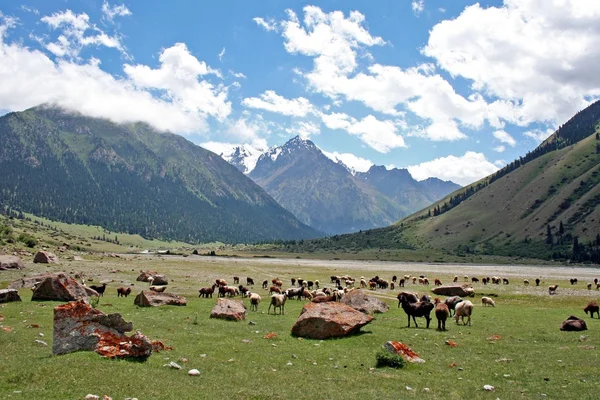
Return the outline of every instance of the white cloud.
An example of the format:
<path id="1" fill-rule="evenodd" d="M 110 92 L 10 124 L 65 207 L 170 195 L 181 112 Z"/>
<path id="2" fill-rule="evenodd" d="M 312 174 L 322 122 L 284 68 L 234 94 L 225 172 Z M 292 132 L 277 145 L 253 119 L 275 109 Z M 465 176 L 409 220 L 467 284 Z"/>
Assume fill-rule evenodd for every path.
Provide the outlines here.
<path id="1" fill-rule="evenodd" d="M 351 153 L 340 153 L 336 151 L 332 152 L 328 152 L 321 149 L 324 155 L 325 155 L 332 160 L 337 163 L 341 161 L 345 165 L 353 172 L 367 172 L 374 163 L 369 160 L 355 155 Z"/>
<path id="2" fill-rule="evenodd" d="M 507 164 L 505 160 L 501 159 L 494 161 L 494 165 L 495 165 L 499 168 L 501 168 L 505 166 Z"/>
<path id="3" fill-rule="evenodd" d="M 112 22 L 116 16 L 129 16 L 133 13 L 123 4 L 118 6 L 116 5 L 112 6 L 105 0 L 102 6 L 102 10 L 103 18 L 107 20 Z"/>
<path id="4" fill-rule="evenodd" d="M 530 130 L 523 133 L 524 136 L 529 137 L 535 140 L 536 142 L 541 143 L 551 135 L 554 133 L 554 130 L 552 129 L 543 130 L 539 129 L 533 129 L 535 130 Z"/>
<path id="5" fill-rule="evenodd" d="M 242 104 L 247 107 L 257 109 L 261 109 L 285 115 L 299 117 L 303 117 L 316 111 L 308 99 L 301 97 L 294 99 L 287 99 L 275 93 L 276 91 L 268 90 L 258 96 L 243 99 Z"/>
<path id="6" fill-rule="evenodd" d="M 494 132 L 493 131 L 493 136 L 502 143 L 504 143 L 512 147 L 515 147 L 517 143 L 515 139 L 509 134 L 506 132 L 502 130 L 498 130 Z"/>
<path id="7" fill-rule="evenodd" d="M 54 30 L 60 29 L 62 33 L 58 37 L 55 42 L 45 43 L 45 48 L 57 57 L 62 57 L 76 59 L 83 48 L 92 45 L 103 46 L 116 49 L 125 54 L 125 50 L 118 37 L 114 36 L 110 36 L 89 22 L 89 16 L 85 13 L 75 14 L 70 10 L 65 11 L 58 12 L 51 15 L 42 17 L 41 21 L 45 23 Z M 86 31 L 92 31 L 92 34 L 86 36 Z"/>
<path id="8" fill-rule="evenodd" d="M 411 4 L 412 10 L 414 14 L 418 16 L 419 15 L 424 11 L 424 0 L 413 0 Z"/>
<path id="9" fill-rule="evenodd" d="M 236 72 L 231 70 L 229 70 L 229 73 L 234 77 L 240 79 L 244 79 L 248 78 L 244 74 L 240 72 Z"/>
<path id="10" fill-rule="evenodd" d="M 481 153 L 471 151 L 467 151 L 463 156 L 459 157 L 452 155 L 445 157 L 438 158 L 417 165 L 409 166 L 408 169 L 412 176 L 418 180 L 423 180 L 430 177 L 436 177 L 445 180 L 450 180 L 461 185 L 467 185 L 476 181 L 497 171 L 498 167 L 493 164 Z"/>
<path id="11" fill-rule="evenodd" d="M 248 116 L 244 116 L 232 121 L 227 121 L 225 128 L 225 133 L 228 139 L 233 139 L 238 142 L 249 144 L 256 149 L 264 149 L 268 148 L 266 139 L 264 137 L 271 133 L 267 122 L 265 122 L 261 117 L 251 118 Z"/>
<path id="12" fill-rule="evenodd" d="M 320 129 L 319 125 L 313 122 L 307 121 L 297 121 L 290 126 L 290 127 L 285 129 L 286 132 L 292 135 L 299 135 L 301 138 L 306 139 L 310 138 L 310 136 L 320 134 Z"/>
<path id="13" fill-rule="evenodd" d="M 222 61 L 223 56 L 225 55 L 226 49 L 224 46 L 223 48 L 219 54 L 218 53 L 218 57 L 219 61 Z"/>
<path id="14" fill-rule="evenodd" d="M 377 151 L 383 153 L 388 153 L 392 148 L 406 147 L 403 136 L 398 133 L 399 127 L 403 126 L 403 121 L 380 120 L 372 115 L 369 115 L 360 120 L 358 120 L 344 113 L 333 113 L 329 114 L 321 113 L 320 115 L 323 122 L 329 129 L 340 129 L 357 136 L 367 145 Z"/>
<path id="15" fill-rule="evenodd" d="M 472 82 L 472 88 L 499 99 L 496 110 L 499 116 L 513 123 L 525 126 L 532 122 L 547 122 L 555 126 L 563 122 L 594 99 L 600 97 L 600 77 L 596 67 L 600 62 L 600 47 L 596 45 L 600 40 L 600 2 L 593 0 L 505 0 L 502 6 L 485 8 L 478 4 L 467 7 L 457 18 L 441 22 L 431 29 L 428 43 L 422 53 L 435 59 L 439 66 L 454 76 L 464 78 Z"/>
<path id="16" fill-rule="evenodd" d="M 503 153 L 506 149 L 507 148 L 503 145 L 500 145 L 496 147 L 495 146 L 494 151 L 501 153 Z"/>
<path id="17" fill-rule="evenodd" d="M 37 8 L 26 6 L 27 5 L 22 5 L 21 4 L 20 9 L 26 12 L 32 13 L 36 15 L 39 15 L 39 10 L 35 9 Z"/>
<path id="18" fill-rule="evenodd" d="M 277 25 L 275 21 L 271 19 L 267 20 L 264 20 L 264 19 L 260 17 L 255 17 L 257 18 L 253 18 L 253 21 L 267 31 L 277 31 Z"/>
<path id="19" fill-rule="evenodd" d="M 156 71 L 144 66 L 131 67 L 131 79 L 117 78 L 101 69 L 99 60 L 93 58 L 84 64 L 62 59 L 54 61 L 42 52 L 25 47 L 19 42 L 7 44 L 4 33 L 10 24 L 5 17 L 0 29 L 0 109 L 16 111 L 46 103 L 53 104 L 94 117 L 106 118 L 118 123 L 140 121 L 148 123 L 159 129 L 185 134 L 207 131 L 207 119 L 211 114 L 217 118 L 227 117 L 231 110 L 226 88 L 212 86 L 200 80 L 187 63 L 170 63 L 169 76 L 163 79 L 156 76 Z M 164 89 L 166 94 L 159 99 L 151 94 L 157 89 Z M 141 79 L 140 71 L 149 71 L 147 79 Z M 58 16 L 52 23 L 61 24 Z M 163 67 L 169 63 L 165 59 Z"/>

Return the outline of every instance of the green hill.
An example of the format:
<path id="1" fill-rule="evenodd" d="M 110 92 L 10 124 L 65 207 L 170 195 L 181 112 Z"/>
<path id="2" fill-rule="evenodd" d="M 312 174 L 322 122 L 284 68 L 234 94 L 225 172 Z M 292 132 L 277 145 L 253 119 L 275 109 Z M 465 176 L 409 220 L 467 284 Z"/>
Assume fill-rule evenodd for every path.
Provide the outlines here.
<path id="1" fill-rule="evenodd" d="M 69 223 L 99 225 L 111 231 L 139 234 L 144 237 L 193 243 L 218 241 L 227 242 L 252 242 L 280 239 L 297 239 L 319 236 L 316 231 L 301 223 L 257 185 L 217 155 L 198 146 L 177 135 L 157 131 L 145 124 L 137 123 L 119 125 L 103 119 L 91 118 L 50 107 L 37 107 L 26 111 L 8 114 L 0 118 L 0 172 L 0 205 L 50 219 Z"/>

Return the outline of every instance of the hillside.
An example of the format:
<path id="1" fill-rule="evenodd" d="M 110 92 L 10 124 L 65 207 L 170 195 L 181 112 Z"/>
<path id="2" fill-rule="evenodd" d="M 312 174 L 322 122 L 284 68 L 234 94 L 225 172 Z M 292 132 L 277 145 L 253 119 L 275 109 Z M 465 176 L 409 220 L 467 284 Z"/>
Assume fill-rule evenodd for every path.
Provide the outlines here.
<path id="1" fill-rule="evenodd" d="M 314 241 L 310 245 L 322 248 L 341 247 L 353 249 L 382 248 L 436 249 L 452 254 L 465 254 L 472 253 L 600 262 L 600 134 L 598 128 L 600 120 L 600 101 L 583 110 L 562 126 L 536 149 L 492 175 L 456 191 L 430 206 L 386 228 Z"/>
<path id="2" fill-rule="evenodd" d="M 227 242 L 251 242 L 279 239 L 298 239 L 318 236 L 317 232 L 301 223 L 272 199 L 265 191 L 217 155 L 198 146 L 177 135 L 157 131 L 147 125 L 139 123 L 120 125 L 105 120 L 85 117 L 49 107 L 37 107 L 26 111 L 8 114 L 0 118 L 0 172 L 0 205 L 59 221 L 71 223 L 98 225 L 110 230 L 142 235 L 143 237 L 182 241 L 190 243 L 218 241 Z"/>

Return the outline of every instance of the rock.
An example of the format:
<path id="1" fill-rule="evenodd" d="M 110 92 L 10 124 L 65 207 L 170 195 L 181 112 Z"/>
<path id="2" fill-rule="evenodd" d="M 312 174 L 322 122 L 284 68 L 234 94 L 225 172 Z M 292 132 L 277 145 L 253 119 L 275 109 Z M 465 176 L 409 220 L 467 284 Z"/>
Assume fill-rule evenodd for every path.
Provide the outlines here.
<path id="1" fill-rule="evenodd" d="M 34 291 L 32 296 L 32 300 L 44 300 L 67 301 L 72 301 L 82 299 L 87 300 L 89 296 L 98 296 L 98 293 L 92 289 L 82 285 L 76 280 L 64 274 L 60 273 L 60 274 L 47 277 L 41 282 L 37 286 Z"/>
<path id="2" fill-rule="evenodd" d="M 86 395 L 85 399 L 88 400 L 97 400 L 101 398 L 97 395 L 89 394 L 87 395 Z"/>
<path id="3" fill-rule="evenodd" d="M 198 376 L 200 375 L 200 371 L 196 369 L 192 369 L 188 371 L 188 375 L 193 376 Z"/>
<path id="4" fill-rule="evenodd" d="M 449 296 L 458 296 L 462 297 L 471 296 L 474 294 L 474 289 L 468 285 L 459 286 L 455 285 L 456 286 L 441 286 L 433 288 L 432 292 L 438 295 Z"/>
<path id="5" fill-rule="evenodd" d="M 5 303 L 9 302 L 22 301 L 17 290 L 15 289 L 4 289 L 0 290 L 0 303 Z"/>
<path id="6" fill-rule="evenodd" d="M 327 302 L 323 303 L 309 303 L 304 306 L 299 317 L 292 328 L 292 334 L 296 336 L 315 339 L 325 339 L 333 337 L 343 337 L 358 332 L 360 328 L 371 322 L 373 318 L 358 311 L 347 305 L 335 302 Z"/>
<path id="7" fill-rule="evenodd" d="M 152 346 L 150 341 L 138 331 L 133 335 L 128 337 L 124 333 L 133 330 L 133 323 L 125 322 L 120 314 L 105 314 L 101 311 L 93 308 L 85 301 L 80 300 L 55 307 L 54 318 L 53 354 L 57 355 L 70 353 L 76 351 L 94 351 L 104 357 L 111 358 L 134 358 L 144 360 L 152 354 Z"/>
<path id="8" fill-rule="evenodd" d="M 57 263 L 59 262 L 58 258 L 55 254 L 45 251 L 41 250 L 43 251 L 39 251 L 35 254 L 33 262 L 36 263 Z"/>
<path id="9" fill-rule="evenodd" d="M 168 279 L 163 275 L 154 275 L 154 279 L 152 281 L 152 285 L 158 285 L 162 286 L 163 285 L 168 285 Z"/>
<path id="10" fill-rule="evenodd" d="M 367 294 L 358 288 L 350 290 L 341 300 L 341 303 L 345 304 L 357 310 L 366 314 L 381 313 L 387 312 L 389 310 L 389 306 L 384 302 L 371 295 Z"/>
<path id="11" fill-rule="evenodd" d="M 585 321 L 577 317 L 573 316 L 569 316 L 567 320 L 564 321 L 561 325 L 560 330 L 563 331 L 582 331 L 587 330 L 587 326 Z"/>
<path id="12" fill-rule="evenodd" d="M 178 364 L 172 361 L 170 363 L 162 365 L 164 366 L 162 367 L 170 367 L 170 368 L 179 370 L 183 368 Z"/>
<path id="13" fill-rule="evenodd" d="M 6 255 L 0 255 L 0 271 L 4 270 L 13 269 L 22 269 L 25 267 L 23 262 L 20 258 L 16 256 Z"/>
<path id="14" fill-rule="evenodd" d="M 425 361 L 415 352 L 406 345 L 402 343 L 395 341 L 389 341 L 384 344 L 384 349 L 393 354 L 397 354 L 403 357 L 407 361 L 411 363 L 424 363 Z"/>
<path id="15" fill-rule="evenodd" d="M 483 388 L 484 390 L 489 391 L 495 391 L 495 387 L 491 385 L 484 385 Z"/>
<path id="16" fill-rule="evenodd" d="M 44 341 L 37 339 L 35 340 L 34 341 L 34 342 L 39 344 L 43 346 L 47 346 L 48 344 Z"/>
<path id="17" fill-rule="evenodd" d="M 77 257 L 76 255 L 72 257 L 72 261 L 84 261 L 84 259 L 82 257 L 78 256 Z"/>
<path id="18" fill-rule="evenodd" d="M 137 277 L 136 281 L 147 282 L 156 275 L 157 275 L 157 272 L 155 271 L 150 270 L 146 271 L 140 271 L 140 275 Z"/>
<path id="19" fill-rule="evenodd" d="M 152 291 L 148 291 L 144 290 L 139 294 L 136 297 L 134 301 L 134 305 L 144 307 L 168 305 L 184 306 L 188 303 L 185 297 L 170 293 L 160 293 Z"/>
<path id="20" fill-rule="evenodd" d="M 11 289 L 32 288 L 44 280 L 49 277 L 54 276 L 54 274 L 48 273 L 44 274 L 31 277 L 23 278 L 12 281 L 8 288 Z"/>
<path id="21" fill-rule="evenodd" d="M 214 318 L 237 321 L 245 320 L 246 312 L 247 311 L 246 307 L 242 301 L 219 298 L 216 304 L 211 311 L 210 318 Z"/>

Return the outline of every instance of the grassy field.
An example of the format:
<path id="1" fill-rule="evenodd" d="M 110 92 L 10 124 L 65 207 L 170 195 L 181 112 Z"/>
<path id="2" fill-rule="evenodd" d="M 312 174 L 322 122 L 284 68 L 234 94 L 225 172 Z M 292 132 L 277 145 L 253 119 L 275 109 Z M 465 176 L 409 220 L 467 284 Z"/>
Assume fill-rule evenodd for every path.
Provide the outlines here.
<path id="1" fill-rule="evenodd" d="M 121 258 L 107 257 L 53 266 L 28 264 L 25 271 L 0 271 L 0 288 L 6 287 L 13 278 L 49 271 L 82 272 L 95 282 L 109 281 L 107 291 L 97 307 L 107 313 L 118 312 L 151 339 L 160 339 L 174 350 L 154 354 L 144 363 L 103 359 L 95 353 L 76 353 L 52 357 L 52 312 L 55 302 L 31 302 L 29 289 L 20 290 L 23 302 L 0 305 L 0 398 L 31 399 L 82 399 L 87 394 L 108 395 L 115 399 L 177 399 L 198 398 L 261 399 L 302 397 L 330 399 L 359 398 L 495 399 L 536 398 L 560 398 L 595 399 L 600 388 L 599 320 L 584 316 L 582 309 L 590 299 L 598 299 L 600 292 L 586 290 L 585 284 L 600 274 L 599 269 L 582 269 L 542 267 L 475 266 L 326 261 L 193 257 L 126 256 Z M 433 327 L 425 330 L 425 320 L 419 320 L 419 328 L 406 328 L 407 318 L 395 299 L 398 290 L 376 291 L 376 295 L 390 304 L 390 311 L 379 315 L 357 335 L 341 339 L 321 341 L 295 338 L 289 332 L 303 305 L 301 301 L 287 301 L 284 316 L 267 315 L 268 304 L 266 291 L 256 287 L 263 300 L 257 313 L 248 313 L 246 321 L 237 323 L 210 319 L 208 314 L 217 299 L 198 299 L 197 290 L 220 276 L 231 282 L 233 275 L 253 277 L 256 282 L 277 277 L 289 285 L 289 278 L 319 279 L 323 285 L 330 275 L 379 276 L 426 274 L 448 283 L 454 275 L 474 274 L 480 276 L 501 274 L 510 278 L 511 285 L 491 286 L 475 285 L 473 326 L 458 326 L 449 321 L 447 332 L 438 332 Z M 172 280 L 168 291 L 188 297 L 187 307 L 138 308 L 133 305 L 133 298 L 116 298 L 116 287 L 130 283 L 136 283 L 132 296 L 147 285 L 134 281 L 139 270 L 151 268 L 165 274 Z M 403 369 L 375 368 L 375 354 L 388 339 L 404 342 L 426 360 L 425 364 L 408 365 Z M 559 332 L 560 323 L 571 314 L 586 318 L 589 331 L 581 333 Z M 481 307 L 480 296 L 496 295 L 496 308 Z M 541 274 L 543 283 L 540 288 L 523 286 L 524 277 L 532 281 Z M 556 283 L 560 285 L 557 296 L 547 296 L 547 285 Z M 406 289 L 421 293 L 429 292 L 429 288 L 410 284 Z M 176 371 L 162 366 L 172 360 L 184 368 Z M 579 277 L 579 285 L 569 286 L 565 276 Z M 192 367 L 201 370 L 200 377 L 186 376 Z M 495 386 L 495 393 L 483 391 L 485 384 Z M 273 339 L 262 338 L 271 331 L 278 335 Z M 47 341 L 48 347 L 36 343 L 35 339 Z M 457 347 L 447 346 L 446 340 L 457 342 Z M 494 335 L 500 336 L 500 340 L 487 340 Z"/>

